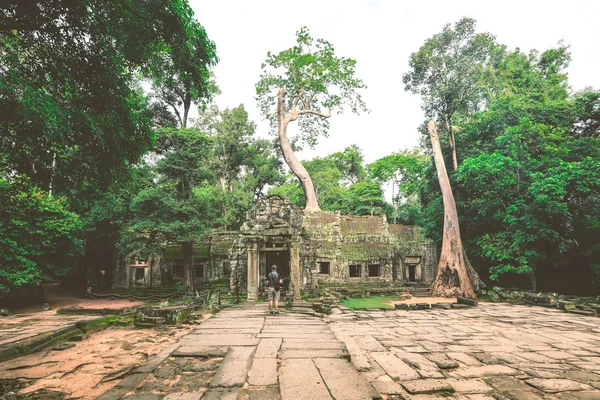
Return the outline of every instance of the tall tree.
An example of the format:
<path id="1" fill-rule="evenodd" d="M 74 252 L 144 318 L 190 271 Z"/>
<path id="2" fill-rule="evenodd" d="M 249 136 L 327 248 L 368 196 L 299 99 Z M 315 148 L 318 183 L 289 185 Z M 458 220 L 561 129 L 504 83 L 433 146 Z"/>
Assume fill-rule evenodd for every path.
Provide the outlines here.
<path id="1" fill-rule="evenodd" d="M 426 116 L 443 122 L 448 132 L 454 170 L 458 169 L 458 160 L 455 136 L 454 119 L 457 114 L 467 114 L 477 109 L 478 104 L 482 97 L 481 90 L 479 83 L 486 62 L 495 46 L 495 37 L 488 33 L 476 33 L 476 23 L 474 19 L 468 18 L 463 18 L 454 25 L 454 30 L 449 23 L 443 28 L 442 32 L 426 40 L 424 45 L 416 52 L 411 54 L 409 61 L 410 71 L 402 75 L 406 90 L 421 95 Z"/>
<path id="2" fill-rule="evenodd" d="M 262 190 L 266 185 L 278 183 L 281 179 L 281 165 L 274 153 L 272 144 L 267 141 L 254 139 L 255 123 L 248 118 L 248 114 L 243 105 L 231 109 L 227 108 L 221 111 L 215 106 L 201 113 L 197 123 L 198 127 L 209 135 L 212 140 L 213 147 L 211 153 L 210 162 L 218 180 L 218 185 L 221 190 L 222 226 L 226 229 L 239 227 L 252 201 L 262 194 Z"/>
<path id="3" fill-rule="evenodd" d="M 443 239 L 437 274 L 430 290 L 433 294 L 446 296 L 458 294 L 476 299 L 475 289 L 482 283 L 479 277 L 470 264 L 465 254 L 462 243 L 456 206 L 450 183 L 444 162 L 435 123 L 432 119 L 427 126 L 430 133 L 434 159 L 444 204 L 444 218 Z"/>
<path id="4" fill-rule="evenodd" d="M 84 240 L 85 256 L 80 259 L 81 270 L 89 269 L 94 255 L 110 253 L 114 246 L 116 220 L 110 221 L 98 211 L 113 199 L 121 199 L 119 185 L 126 187 L 133 177 L 131 166 L 138 163 L 142 155 L 152 147 L 154 139 L 153 125 L 158 121 L 170 126 L 169 118 L 152 118 L 161 111 L 149 106 L 149 102 L 137 80 L 141 78 L 152 80 L 156 86 L 168 85 L 176 76 L 184 79 L 199 97 L 208 97 L 209 68 L 217 61 L 214 44 L 208 38 L 204 29 L 193 17 L 193 13 L 186 0 L 140 0 L 108 2 L 96 0 L 74 2 L 69 0 L 4 1 L 0 19 L 0 108 L 8 111 L 0 113 L 0 144 L 3 175 L 12 184 L 15 176 L 27 181 L 31 191 L 43 190 L 55 197 L 61 197 L 66 208 L 83 216 L 83 223 L 77 237 Z"/>
<path id="5" fill-rule="evenodd" d="M 514 285 L 528 285 L 534 291 L 540 286 L 546 290 L 594 293 L 590 284 L 597 276 L 598 245 L 590 238 L 599 235 L 597 210 L 600 152 L 598 139 L 600 92 L 589 89 L 569 96 L 566 69 L 570 59 L 567 47 L 563 45 L 540 53 L 536 51 L 527 54 L 517 50 L 503 50 L 490 68 L 493 96 L 489 96 L 485 109 L 475 114 L 464 126 L 465 139 L 462 145 L 465 157 L 456 175 L 456 188 L 460 194 L 459 212 L 469 227 L 463 237 L 471 255 L 477 257 L 478 265 L 488 266 L 491 279 Z"/>
<path id="6" fill-rule="evenodd" d="M 323 39 L 312 39 L 307 28 L 303 27 L 296 34 L 297 45 L 277 54 L 268 53 L 267 58 L 262 67 L 263 72 L 256 86 L 256 99 L 263 114 L 270 122 L 273 129 L 277 129 L 278 138 L 285 161 L 300 181 L 306 200 L 306 210 L 313 211 L 320 210 L 311 177 L 294 152 L 287 135 L 287 128 L 290 122 L 298 120 L 301 138 L 312 147 L 316 145 L 319 135 L 327 135 L 329 126 L 328 119 L 334 110 L 341 113 L 346 106 L 353 112 L 367 111 L 364 103 L 358 91 L 366 87 L 360 79 L 355 78 L 355 60 L 336 56 L 332 44 Z"/>
<path id="7" fill-rule="evenodd" d="M 24 178 L 9 179 L 0 178 L 0 293 L 7 293 L 13 289 L 28 285 L 33 285 L 59 278 L 73 271 L 77 258 L 81 253 L 82 241 L 77 237 L 82 225 L 80 217 L 76 214 L 67 210 L 65 198 L 49 195 L 40 189 L 33 186 Z"/>
<path id="8" fill-rule="evenodd" d="M 399 206 L 402 201 L 418 195 L 423 179 L 423 175 L 429 162 L 428 157 L 423 154 L 417 149 L 409 150 L 407 149 L 384 157 L 368 165 L 369 174 L 371 179 L 375 179 L 383 183 L 392 182 L 392 202 L 394 206 L 394 210 L 393 223 L 395 224 L 397 219 Z"/>
<path id="9" fill-rule="evenodd" d="M 218 214 L 215 210 L 215 196 L 211 188 L 214 176 L 209 163 L 211 140 L 207 135 L 196 128 L 176 129 L 158 130 L 156 151 L 160 157 L 153 169 L 156 174 L 156 183 L 137 194 L 132 200 L 131 207 L 133 218 L 124 230 L 125 241 L 153 249 L 164 247 L 169 242 L 181 243 L 183 250 L 184 272 L 184 286 L 187 292 L 193 294 L 195 290 L 194 243 L 202 239 L 213 227 Z"/>
<path id="10" fill-rule="evenodd" d="M 135 163 L 142 154 L 150 148 L 153 138 L 146 100 L 140 89 L 135 86 L 134 79 L 140 75 L 153 79 L 159 84 L 168 83 L 174 73 L 184 77 L 200 95 L 207 95 L 208 69 L 216 60 L 214 44 L 209 40 L 203 27 L 193 19 L 193 12 L 186 1 L 161 0 L 108 3 L 97 0 L 74 2 L 66 0 L 34 1 L 10 1 L 0 14 L 0 42 L 3 49 L 0 72 L 0 107 L 5 110 L 0 117 L 0 146 L 7 154 L 5 161 L 13 171 L 29 176 L 34 184 L 48 190 L 52 181 L 53 193 L 61 193 L 87 185 L 106 187 L 110 184 L 113 171 L 126 163 Z"/>

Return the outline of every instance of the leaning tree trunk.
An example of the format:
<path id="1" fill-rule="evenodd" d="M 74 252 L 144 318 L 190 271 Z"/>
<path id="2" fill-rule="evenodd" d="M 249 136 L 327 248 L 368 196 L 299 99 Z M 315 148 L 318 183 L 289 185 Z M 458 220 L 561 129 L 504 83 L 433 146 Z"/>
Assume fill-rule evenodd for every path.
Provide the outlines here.
<path id="1" fill-rule="evenodd" d="M 193 242 L 185 242 L 182 244 L 183 250 L 184 276 L 184 287 L 187 294 L 191 294 L 193 296 L 195 293 L 195 277 L 194 259 Z"/>
<path id="2" fill-rule="evenodd" d="M 459 294 L 466 297 L 476 298 L 475 291 L 468 275 L 478 275 L 474 270 L 468 272 L 466 258 L 461 240 L 458 217 L 454 198 L 442 154 L 436 127 L 433 119 L 427 126 L 430 134 L 438 179 L 442 193 L 444 208 L 444 222 L 442 248 L 439 262 L 437 275 L 431 287 L 431 292 L 436 295 L 450 296 Z"/>
<path id="3" fill-rule="evenodd" d="M 281 148 L 286 162 L 294 174 L 298 177 L 304 192 L 306 201 L 306 205 L 305 209 L 309 211 L 320 211 L 314 187 L 310 175 L 294 153 L 287 137 L 287 125 L 290 121 L 286 119 L 285 110 L 285 98 L 287 91 L 284 87 L 278 93 L 278 134 Z"/>

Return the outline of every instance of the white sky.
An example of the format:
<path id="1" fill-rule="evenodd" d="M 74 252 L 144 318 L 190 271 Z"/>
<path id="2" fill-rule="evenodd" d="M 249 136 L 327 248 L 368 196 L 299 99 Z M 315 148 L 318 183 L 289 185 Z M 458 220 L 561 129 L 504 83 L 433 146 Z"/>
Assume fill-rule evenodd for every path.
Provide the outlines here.
<path id="1" fill-rule="evenodd" d="M 568 71 L 573 91 L 588 86 L 600 89 L 600 2 L 592 0 L 550 1 L 529 0 L 494 2 L 483 1 L 449 1 L 339 0 L 304 1 L 266 0 L 189 0 L 196 16 L 206 29 L 209 36 L 216 44 L 220 61 L 214 72 L 222 93 L 216 100 L 220 108 L 233 107 L 243 103 L 257 125 L 259 136 L 268 136 L 268 126 L 261 116 L 254 100 L 255 86 L 260 74 L 260 67 L 268 51 L 279 52 L 294 45 L 296 31 L 302 26 L 308 26 L 313 37 L 321 37 L 333 43 L 338 55 L 357 60 L 357 75 L 369 87 L 362 93 L 371 113 L 358 116 L 348 113 L 331 116 L 330 138 L 321 138 L 316 150 L 306 149 L 298 155 L 302 160 L 342 150 L 350 144 L 357 144 L 363 151 L 366 161 L 370 162 L 405 147 L 412 147 L 418 144 L 417 126 L 424 120 L 419 97 L 403 90 L 402 75 L 407 71 L 409 54 L 417 51 L 427 38 L 441 31 L 445 23 L 454 23 L 464 16 L 475 18 L 479 31 L 486 31 L 496 35 L 498 42 L 527 51 L 533 48 L 543 50 L 555 46 L 561 39 L 571 46 L 572 61 Z"/>

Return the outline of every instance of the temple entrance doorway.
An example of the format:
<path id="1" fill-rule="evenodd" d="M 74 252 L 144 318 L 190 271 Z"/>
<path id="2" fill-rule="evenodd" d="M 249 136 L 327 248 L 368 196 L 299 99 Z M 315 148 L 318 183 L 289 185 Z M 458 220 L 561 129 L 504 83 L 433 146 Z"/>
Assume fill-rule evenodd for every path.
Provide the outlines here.
<path id="1" fill-rule="evenodd" d="M 271 271 L 271 265 L 277 265 L 277 270 L 280 276 L 284 281 L 289 282 L 290 278 L 290 254 L 289 245 L 286 243 L 266 243 L 265 246 L 259 249 L 260 285 L 264 286 L 267 274 Z"/>
<path id="2" fill-rule="evenodd" d="M 409 282 L 416 282 L 416 265 L 413 264 L 408 266 L 409 270 Z"/>

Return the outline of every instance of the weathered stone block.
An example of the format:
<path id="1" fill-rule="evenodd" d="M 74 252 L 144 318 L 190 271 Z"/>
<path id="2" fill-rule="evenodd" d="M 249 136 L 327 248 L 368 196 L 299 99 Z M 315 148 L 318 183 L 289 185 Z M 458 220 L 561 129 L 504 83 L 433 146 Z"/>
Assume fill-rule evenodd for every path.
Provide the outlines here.
<path id="1" fill-rule="evenodd" d="M 452 303 L 451 306 L 452 309 L 465 309 L 469 308 L 469 306 L 465 304 L 457 303 Z"/>
<path id="2" fill-rule="evenodd" d="M 0 362 L 6 361 L 15 358 L 20 357 L 21 353 L 18 348 L 14 346 L 9 346 L 11 347 L 0 347 Z"/>
<path id="3" fill-rule="evenodd" d="M 92 319 L 76 322 L 76 327 L 80 329 L 84 333 L 91 333 L 99 331 L 104 329 L 110 325 L 110 319 L 106 317 L 100 317 Z"/>
<path id="4" fill-rule="evenodd" d="M 570 301 L 562 300 L 561 299 L 558 303 L 559 308 L 566 311 L 575 309 L 575 303 Z"/>
<path id="5" fill-rule="evenodd" d="M 597 313 L 595 310 L 591 309 L 586 310 L 572 309 L 573 310 L 568 310 L 569 313 L 576 314 L 580 315 L 593 317 L 597 317 Z"/>
<path id="6" fill-rule="evenodd" d="M 478 306 L 478 300 L 474 299 L 472 299 L 460 296 L 457 296 L 457 303 L 461 304 L 465 304 L 471 306 Z"/>

